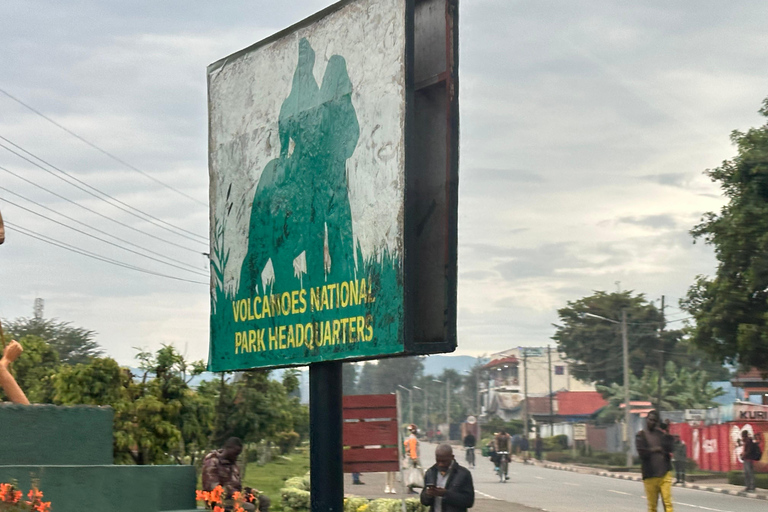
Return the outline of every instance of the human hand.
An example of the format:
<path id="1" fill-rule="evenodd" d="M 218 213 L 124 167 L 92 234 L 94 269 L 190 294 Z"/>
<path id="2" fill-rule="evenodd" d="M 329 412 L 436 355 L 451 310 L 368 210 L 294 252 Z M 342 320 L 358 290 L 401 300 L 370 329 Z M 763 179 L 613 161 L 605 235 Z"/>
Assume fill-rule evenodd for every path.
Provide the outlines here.
<path id="1" fill-rule="evenodd" d="M 0 361 L 1 364 L 6 367 L 16 360 L 23 351 L 22 347 L 17 341 L 13 340 L 4 348 L 2 359 Z"/>
<path id="2" fill-rule="evenodd" d="M 427 488 L 427 495 L 431 497 L 441 497 L 445 495 L 447 489 L 443 488 L 434 486 L 430 486 L 428 487 Z"/>

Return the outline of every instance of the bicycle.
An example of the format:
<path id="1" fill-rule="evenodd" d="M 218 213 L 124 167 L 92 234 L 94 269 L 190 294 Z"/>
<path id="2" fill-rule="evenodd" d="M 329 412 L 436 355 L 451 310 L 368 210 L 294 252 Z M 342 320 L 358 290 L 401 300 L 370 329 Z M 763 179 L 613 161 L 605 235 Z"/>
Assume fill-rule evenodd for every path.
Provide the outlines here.
<path id="1" fill-rule="evenodd" d="M 498 461 L 498 473 L 500 480 L 503 484 L 507 479 L 508 465 L 508 452 L 504 451 L 497 452 Z"/>
<path id="2" fill-rule="evenodd" d="M 467 446 L 469 447 L 465 447 L 466 451 L 466 460 L 467 464 L 473 466 L 471 467 L 475 467 L 475 447 L 473 446 Z"/>

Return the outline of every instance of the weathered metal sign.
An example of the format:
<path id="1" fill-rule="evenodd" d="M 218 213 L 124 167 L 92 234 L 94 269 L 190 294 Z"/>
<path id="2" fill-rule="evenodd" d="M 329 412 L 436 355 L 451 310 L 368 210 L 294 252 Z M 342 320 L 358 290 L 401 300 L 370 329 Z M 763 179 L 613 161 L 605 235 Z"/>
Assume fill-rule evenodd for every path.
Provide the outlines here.
<path id="1" fill-rule="evenodd" d="M 456 89 L 454 1 L 358 0 L 340 2 L 292 27 L 208 67 L 211 230 L 211 335 L 209 367 L 213 371 L 295 365 L 334 359 L 363 359 L 397 354 L 445 351 L 455 348 L 455 250 L 458 108 Z M 414 112 L 420 102 L 429 102 L 419 120 Z M 442 138 L 435 143 L 423 137 L 435 138 L 436 123 Z"/>

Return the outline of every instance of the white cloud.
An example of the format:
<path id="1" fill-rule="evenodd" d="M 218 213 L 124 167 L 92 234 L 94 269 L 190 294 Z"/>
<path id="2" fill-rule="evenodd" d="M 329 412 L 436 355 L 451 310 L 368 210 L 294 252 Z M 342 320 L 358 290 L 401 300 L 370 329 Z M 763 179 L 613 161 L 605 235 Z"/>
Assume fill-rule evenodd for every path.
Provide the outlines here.
<path id="1" fill-rule="evenodd" d="M 459 306 L 460 353 L 483 354 L 512 346 L 548 343 L 557 308 L 596 289 L 613 290 L 616 284 L 675 302 L 698 274 L 714 272 L 712 249 L 692 242 L 687 232 L 706 211 L 718 210 L 723 203 L 716 186 L 700 173 L 736 153 L 727 138 L 732 129 L 745 129 L 763 122 L 756 112 L 768 90 L 763 70 L 768 66 L 768 47 L 763 43 L 768 14 L 761 1 L 649 3 L 550 0 L 542 1 L 474 0 L 461 3 L 461 164 Z M 326 1 L 237 3 L 46 1 L 35 3 L 10 0 L 0 5 L 6 62 L 0 87 L 119 157 L 201 201 L 207 202 L 207 127 L 205 66 L 325 7 Z M 131 363 L 134 345 L 152 349 L 172 342 L 196 359 L 207 355 L 208 286 L 162 279 L 88 259 L 22 236 L 9 228 L 7 243 L 0 248 L 0 317 L 30 316 L 34 297 L 46 298 L 46 314 L 97 331 L 100 344 L 122 363 Z M 208 209 L 160 186 L 88 147 L 1 94 L 0 135 L 126 202 L 191 232 L 207 234 Z M 137 229 L 192 249 L 185 250 L 112 224 L 0 171 L 0 185 L 83 221 L 201 269 L 206 269 L 205 246 L 155 228 L 78 191 L 2 150 L 0 165 Z M 5 220 L 148 270 L 200 281 L 204 278 L 109 248 L 0 201 Z M 30 205 L 0 190 L 0 198 Z"/>

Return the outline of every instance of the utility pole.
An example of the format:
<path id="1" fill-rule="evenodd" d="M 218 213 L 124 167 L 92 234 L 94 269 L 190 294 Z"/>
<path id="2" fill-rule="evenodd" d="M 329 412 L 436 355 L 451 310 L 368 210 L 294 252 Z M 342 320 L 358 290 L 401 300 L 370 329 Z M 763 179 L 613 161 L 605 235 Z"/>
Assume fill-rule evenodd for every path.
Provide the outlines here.
<path id="1" fill-rule="evenodd" d="M 626 308 L 622 312 L 621 330 L 622 334 L 623 360 L 625 411 L 625 429 L 626 455 L 626 466 L 631 468 L 632 462 L 632 454 L 630 438 L 630 399 L 629 376 L 629 359 Z"/>
<path id="2" fill-rule="evenodd" d="M 523 415 L 523 427 L 525 439 L 528 439 L 528 394 L 527 361 L 528 353 L 526 348 L 523 348 L 523 356 L 524 378 L 524 392 Z"/>
<path id="3" fill-rule="evenodd" d="M 661 312 L 662 320 L 660 332 L 659 366 L 658 381 L 657 404 L 657 410 L 661 413 L 662 407 L 662 383 L 664 372 L 664 344 L 663 340 L 665 324 L 665 296 L 662 294 L 661 301 Z"/>
<path id="4" fill-rule="evenodd" d="M 481 403 L 480 392 L 480 375 L 482 369 L 478 368 L 475 373 L 476 381 L 476 415 L 479 417 L 481 414 L 481 408 L 480 401 Z"/>
<path id="5" fill-rule="evenodd" d="M 550 428 L 550 437 L 554 436 L 553 429 L 554 418 L 553 405 L 553 395 L 552 372 L 551 346 L 547 345 L 548 364 L 549 386 L 549 406 Z"/>
<path id="6" fill-rule="evenodd" d="M 448 426 L 447 438 L 446 439 L 450 440 L 450 383 L 450 379 L 446 374 L 446 422 Z"/>

